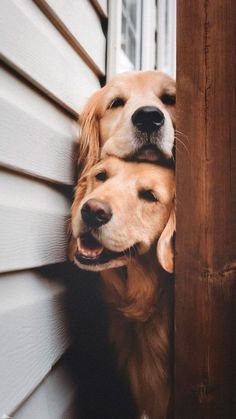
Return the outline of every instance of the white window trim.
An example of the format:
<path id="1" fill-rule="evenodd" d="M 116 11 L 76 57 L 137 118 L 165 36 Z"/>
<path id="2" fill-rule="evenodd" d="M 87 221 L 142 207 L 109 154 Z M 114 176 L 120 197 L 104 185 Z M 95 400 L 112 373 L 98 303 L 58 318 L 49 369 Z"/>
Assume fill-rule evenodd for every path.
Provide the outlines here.
<path id="1" fill-rule="evenodd" d="M 156 57 L 155 56 L 155 46 L 156 14 L 156 0 L 143 0 L 142 15 L 142 25 L 141 22 L 141 16 L 137 17 L 140 25 L 140 36 L 139 42 L 142 43 L 141 50 L 141 70 L 150 70 L 155 68 Z M 107 60 L 107 82 L 116 74 L 119 67 L 120 55 L 123 55 L 124 60 L 128 58 L 120 47 L 121 43 L 121 27 L 122 5 L 122 0 L 109 0 L 109 14 L 108 37 Z M 131 67 L 132 63 L 130 63 Z M 142 28 L 142 35 L 141 33 Z"/>
<path id="2" fill-rule="evenodd" d="M 107 82 L 117 73 L 117 69 L 119 64 L 120 49 L 121 41 L 121 22 L 122 4 L 122 0 L 109 0 L 108 7 L 109 24 L 108 25 L 108 35 L 107 58 Z"/>
<path id="3" fill-rule="evenodd" d="M 155 36 L 157 21 L 156 0 L 143 0 L 142 33 L 142 51 L 141 66 L 142 70 L 151 70 L 155 68 L 156 64 L 156 47 Z"/>
<path id="4" fill-rule="evenodd" d="M 175 78 L 176 72 L 176 0 L 169 0 L 167 5 L 167 0 L 158 0 L 158 18 L 157 25 L 158 29 L 157 58 L 157 68 L 160 69 Z M 168 31 L 166 37 L 165 19 L 166 9 L 168 6 L 168 14 L 169 24 L 167 29 Z M 168 54 L 166 61 L 166 53 Z"/>

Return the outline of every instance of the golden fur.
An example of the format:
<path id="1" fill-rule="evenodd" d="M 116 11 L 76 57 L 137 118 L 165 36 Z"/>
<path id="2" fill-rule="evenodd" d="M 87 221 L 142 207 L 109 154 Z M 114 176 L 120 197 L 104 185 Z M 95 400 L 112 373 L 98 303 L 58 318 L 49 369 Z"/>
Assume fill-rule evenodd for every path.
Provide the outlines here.
<path id="1" fill-rule="evenodd" d="M 164 73 L 156 71 L 146 71 L 142 72 L 123 73 L 116 76 L 105 86 L 93 95 L 88 101 L 80 118 L 81 131 L 79 145 L 79 164 L 80 172 L 84 173 L 96 163 L 102 157 L 109 155 L 114 155 L 120 158 L 127 158 L 132 157 L 140 151 L 140 147 L 149 141 L 156 146 L 159 151 L 169 160 L 172 156 L 172 152 L 174 141 L 175 107 L 175 81 Z M 131 117 L 136 109 L 143 106 L 153 106 L 157 107 L 164 113 L 165 119 L 165 123 L 157 133 L 153 133 L 151 137 L 147 141 L 147 137 L 136 130 L 131 121 Z M 122 98 L 124 102 L 123 106 L 112 108 L 112 104 L 116 98 Z M 149 156 L 153 161 L 153 152 Z M 173 103 L 169 102 L 172 97 Z"/>
<path id="2" fill-rule="evenodd" d="M 77 187 L 72 208 L 72 219 L 73 241 L 70 251 L 70 257 L 83 269 L 101 271 L 104 287 L 103 293 L 104 299 L 110 308 L 110 339 L 115 344 L 119 367 L 127 371 L 132 391 L 141 415 L 145 412 L 150 419 L 166 419 L 170 393 L 170 332 L 172 281 L 163 269 L 173 273 L 173 235 L 175 228 L 175 220 L 174 197 L 175 191 L 173 170 L 148 163 L 126 162 L 110 156 L 89 170 Z M 78 261 L 76 254 L 81 244 L 81 237 L 88 229 L 81 216 L 81 208 L 90 198 L 109 203 L 112 209 L 112 217 L 110 221 L 96 229 L 89 229 L 90 233 L 99 241 L 104 248 L 114 252 L 119 252 L 125 249 L 136 247 L 135 254 L 127 254 L 98 265 L 85 265 Z M 144 191 L 152 192 L 157 200 L 149 200 L 143 195 Z M 106 180 L 96 180 L 96 175 L 102 172 L 106 173 Z"/>

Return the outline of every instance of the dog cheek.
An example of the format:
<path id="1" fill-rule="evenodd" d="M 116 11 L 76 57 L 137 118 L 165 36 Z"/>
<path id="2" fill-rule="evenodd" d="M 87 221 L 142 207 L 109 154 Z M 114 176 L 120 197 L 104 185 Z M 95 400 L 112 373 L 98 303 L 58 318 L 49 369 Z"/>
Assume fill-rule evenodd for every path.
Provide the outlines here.
<path id="1" fill-rule="evenodd" d="M 114 155 L 120 158 L 124 158 L 129 155 L 134 153 L 135 149 L 134 146 L 130 140 L 127 140 L 127 134 L 126 136 L 122 135 L 120 137 L 118 132 L 115 136 L 110 138 L 104 145 L 102 149 L 101 156 L 103 158 L 107 155 Z"/>
<path id="2" fill-rule="evenodd" d="M 111 125 L 108 118 L 104 117 L 100 120 L 100 138 L 102 146 L 106 141 L 107 141 L 111 134 Z"/>
<path id="3" fill-rule="evenodd" d="M 123 113 L 120 111 L 118 115 L 111 118 L 104 117 L 100 122 L 100 132 L 102 148 L 101 153 L 101 157 L 103 158 L 108 155 L 114 155 L 120 158 L 124 158 L 135 153 L 136 149 L 135 140 L 135 135 L 133 127 L 130 118 L 124 117 L 122 118 Z"/>
<path id="4" fill-rule="evenodd" d="M 142 221 L 140 221 L 136 228 L 136 244 L 140 245 L 139 246 L 139 253 L 143 254 L 148 252 L 152 245 L 153 240 L 154 242 L 154 237 L 153 232 L 150 225 L 149 227 L 148 224 L 142 226 Z M 138 236 L 137 234 L 138 232 Z"/>
<path id="5" fill-rule="evenodd" d="M 119 114 L 118 116 L 117 111 L 111 112 L 113 111 L 106 111 L 110 113 L 108 114 L 103 116 L 100 120 L 100 137 L 102 146 L 110 137 L 111 137 L 116 133 L 119 131 L 120 121 Z"/>

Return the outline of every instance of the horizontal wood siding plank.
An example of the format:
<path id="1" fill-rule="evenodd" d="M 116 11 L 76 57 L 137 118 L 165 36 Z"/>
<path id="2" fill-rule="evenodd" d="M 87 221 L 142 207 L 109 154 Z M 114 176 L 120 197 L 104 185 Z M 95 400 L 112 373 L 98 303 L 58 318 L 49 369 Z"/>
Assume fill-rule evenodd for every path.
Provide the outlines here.
<path id="1" fill-rule="evenodd" d="M 66 8 L 64 0 L 36 0 L 37 4 L 45 11 L 52 21 L 59 26 L 60 30 L 71 40 L 73 44 L 79 51 L 81 50 L 93 64 L 101 75 L 105 75 L 105 64 L 106 40 L 102 30 L 101 22 L 98 15 L 91 4 L 89 0 L 71 0 Z"/>
<path id="2" fill-rule="evenodd" d="M 100 87 L 98 78 L 46 17 L 37 6 L 36 4 L 28 0 L 1 0 L 0 28 L 0 50 L 2 57 L 5 61 L 61 105 L 74 114 L 78 114 L 88 97 L 96 90 Z"/>
<path id="3" fill-rule="evenodd" d="M 0 253 L 0 272 L 10 271 L 61 262 L 66 261 L 66 249 L 67 217 L 56 215 L 42 213 L 30 210 L 11 208 L 6 206 L 5 208 L 1 207 L 0 212 L 1 225 L 0 230 L 1 240 Z"/>
<path id="4" fill-rule="evenodd" d="M 0 293 L 1 297 L 0 314 L 0 369 L 1 373 L 0 388 L 0 414 L 11 414 L 18 406 L 38 385 L 69 346 L 70 339 L 67 327 L 67 309 L 65 301 L 66 289 L 63 284 L 52 278 L 48 278 L 38 271 L 23 271 L 19 273 L 0 275 Z"/>
<path id="5" fill-rule="evenodd" d="M 19 409 L 14 414 L 14 419 L 24 419 L 28 418 L 41 419 L 75 419 L 77 418 L 75 410 L 73 407 L 76 396 L 76 387 L 70 374 L 67 360 L 64 359 L 58 363 L 40 385 Z"/>
<path id="6" fill-rule="evenodd" d="M 54 367 L 52 371 L 35 391 L 26 401 L 14 414 L 14 419 L 24 419 L 28 418 L 41 419 L 77 419 L 74 403 L 76 396 L 76 387 L 72 379 L 68 370 L 68 366 L 66 360 L 61 361 Z"/>
<path id="7" fill-rule="evenodd" d="M 41 213 L 50 213 L 48 214 L 67 216 L 70 211 L 70 203 L 64 193 L 63 194 L 64 189 L 56 185 L 50 185 L 37 179 L 18 174 L 7 170 L 1 169 L 0 182 L 0 206 L 9 206 L 18 209 L 22 208 L 23 209 L 35 210 Z"/>
<path id="8" fill-rule="evenodd" d="M 53 181 L 66 184 L 74 184 L 74 162 L 75 143 L 71 137 L 59 132 L 44 124 L 40 119 L 33 116 L 3 99 L 0 98 L 1 115 L 0 130 L 1 134 L 0 151 L 0 164 L 32 175 Z"/>
<path id="9" fill-rule="evenodd" d="M 0 177 L 0 235 L 1 239 L 0 246 L 0 272 L 22 269 L 54 263 L 61 262 L 66 259 L 67 237 L 67 227 L 69 216 L 69 201 L 60 191 L 41 182 L 18 175 L 6 171 L 2 171 Z"/>
<path id="10" fill-rule="evenodd" d="M 64 112 L 52 101 L 48 100 L 48 98 L 39 91 L 26 82 L 16 74 L 3 67 L 0 66 L 0 97 L 20 108 L 34 117 L 42 120 L 44 124 L 49 126 L 53 129 L 64 135 L 64 136 L 73 138 L 78 136 L 78 124 L 76 120 Z"/>
<path id="11" fill-rule="evenodd" d="M 74 180 L 74 155 L 75 141 L 78 136 L 79 127 L 77 122 L 60 111 L 57 107 L 47 100 L 34 89 L 31 88 L 9 72 L 0 67 L 0 106 L 1 110 L 0 133 L 1 138 L 0 145 L 0 164 L 18 171 L 26 173 L 55 182 L 67 184 L 73 184 Z"/>

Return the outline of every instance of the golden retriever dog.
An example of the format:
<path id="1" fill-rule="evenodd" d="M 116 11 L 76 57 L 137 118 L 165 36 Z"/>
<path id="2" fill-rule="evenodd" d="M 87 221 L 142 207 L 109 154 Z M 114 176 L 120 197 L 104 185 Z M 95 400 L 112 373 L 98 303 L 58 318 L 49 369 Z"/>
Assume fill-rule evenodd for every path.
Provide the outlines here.
<path id="1" fill-rule="evenodd" d="M 175 213 L 174 202 L 175 190 L 174 173 L 172 169 L 147 162 L 129 162 L 113 157 L 107 157 L 89 170 L 82 181 L 78 183 L 72 208 L 72 221 L 73 243 L 70 256 L 79 267 L 86 270 L 100 271 L 103 282 L 103 297 L 109 308 L 110 316 L 110 340 L 115 345 L 119 368 L 128 374 L 131 389 L 138 408 L 140 419 L 144 415 L 150 419 L 166 419 L 170 394 L 170 334 L 172 285 L 173 278 L 165 272 L 173 273 L 173 234 L 175 230 Z"/>
<path id="2" fill-rule="evenodd" d="M 87 170 L 106 155 L 114 155 L 123 159 L 145 160 L 158 161 L 164 159 L 172 159 L 174 140 L 175 108 L 175 97 L 176 93 L 175 82 L 171 77 L 159 71 L 145 71 L 141 72 L 123 73 L 115 76 L 112 80 L 89 99 L 80 118 L 81 131 L 79 145 L 79 165 L 80 173 Z"/>

